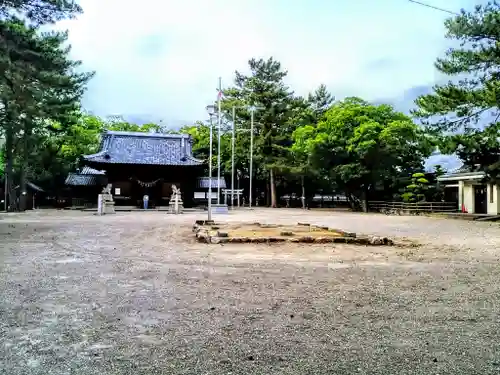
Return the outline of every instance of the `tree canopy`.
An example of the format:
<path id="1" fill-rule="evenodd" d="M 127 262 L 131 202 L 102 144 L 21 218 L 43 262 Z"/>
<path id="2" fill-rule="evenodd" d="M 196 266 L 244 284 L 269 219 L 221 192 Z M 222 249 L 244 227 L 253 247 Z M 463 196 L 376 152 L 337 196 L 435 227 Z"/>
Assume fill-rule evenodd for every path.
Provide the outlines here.
<path id="1" fill-rule="evenodd" d="M 331 106 L 316 126 L 309 125 L 300 127 L 293 133 L 294 143 L 293 148 L 303 155 L 308 155 L 308 164 L 310 169 L 317 170 L 319 175 L 328 176 L 333 188 L 345 192 L 351 200 L 359 202 L 365 200 L 369 192 L 378 189 L 385 190 L 394 186 L 395 178 L 423 168 L 423 160 L 432 152 L 432 144 L 421 129 L 407 116 L 394 110 L 388 105 L 372 105 L 359 98 L 348 98 Z"/>
<path id="2" fill-rule="evenodd" d="M 41 136 L 57 135 L 78 118 L 80 111 L 80 102 L 88 80 L 92 77 L 92 73 L 78 72 L 81 62 L 69 58 L 70 47 L 66 44 L 68 35 L 64 32 L 42 32 L 39 26 L 72 16 L 82 11 L 76 1 L 64 0 L 0 0 L 0 135 L 6 137 L 2 152 L 5 160 L 4 176 L 6 180 L 9 200 L 5 205 L 13 210 L 16 206 L 16 190 L 14 182 L 18 178 L 21 192 L 25 191 L 29 170 L 47 170 L 43 164 L 30 165 L 34 152 L 44 151 L 37 142 Z M 26 194 L 20 194 L 20 209 L 24 209 Z"/>
<path id="3" fill-rule="evenodd" d="M 418 108 L 413 114 L 424 123 L 418 126 L 412 118 L 387 105 L 375 105 L 357 97 L 337 99 L 324 83 L 300 97 L 286 84 L 287 71 L 274 57 L 248 60 L 248 73 L 235 72 L 233 83 L 223 91 L 220 118 L 223 126 L 220 141 L 222 174 L 229 178 L 231 172 L 232 126 L 235 130 L 235 168 L 247 195 L 250 176 L 250 144 L 253 139 L 253 157 L 254 197 L 265 197 L 269 206 L 279 206 L 279 197 L 285 194 L 302 197 L 302 206 L 317 192 L 345 194 L 353 207 L 366 208 L 366 199 L 403 199 L 417 201 L 443 195 L 435 185 L 435 179 L 424 172 L 424 161 L 438 145 L 442 152 L 456 153 L 468 166 L 486 171 L 491 178 L 497 178 L 500 171 L 499 87 L 500 61 L 498 46 L 500 42 L 500 7 L 495 1 L 446 20 L 447 37 L 461 43 L 436 61 L 436 68 L 450 77 L 450 82 L 435 87 L 433 92 L 416 99 Z M 50 191 L 59 192 L 67 175 L 82 165 L 82 155 L 97 152 L 102 131 L 111 130 L 189 134 L 193 139 L 193 154 L 204 161 L 209 157 L 209 122 L 196 122 L 175 130 L 160 124 L 133 124 L 120 117 L 104 118 L 86 113 L 81 106 L 81 100 L 93 72 L 82 72 L 81 62 L 72 60 L 66 32 L 41 32 L 41 25 L 77 16 L 82 10 L 74 0 L 0 0 L 0 136 L 2 140 L 0 158 L 0 176 L 7 177 L 10 209 L 16 208 L 15 197 L 25 188 L 27 180 L 33 180 Z M 217 129 L 214 125 L 213 159 L 212 166 L 216 166 Z"/>
<path id="4" fill-rule="evenodd" d="M 500 96 L 500 5 L 494 1 L 483 5 L 477 5 L 473 11 L 462 11 L 460 15 L 449 19 L 445 22 L 446 37 L 459 43 L 459 47 L 452 48 L 436 62 L 436 69 L 452 78 L 448 83 L 434 87 L 433 93 L 419 97 L 416 102 L 418 109 L 414 114 L 423 119 L 429 131 L 440 136 L 442 151 L 449 153 L 455 152 L 472 170 L 478 168 L 488 173 L 491 178 L 497 179 L 500 171 L 500 126 L 498 121 L 500 114 L 499 108 Z"/>
<path id="5" fill-rule="evenodd" d="M 65 45 L 67 33 L 58 32 L 42 33 L 34 26 L 29 26 L 19 19 L 12 18 L 7 21 L 0 21 L 0 34 L 4 37 L 0 42 L 0 68 L 2 72 L 0 83 L 0 101 L 1 105 L 0 122 L 2 131 L 5 135 L 5 152 L 6 164 L 5 173 L 8 179 L 8 188 L 11 192 L 11 207 L 15 204 L 13 189 L 14 170 L 19 171 L 21 191 L 25 190 L 30 155 L 36 150 L 34 140 L 42 134 L 59 133 L 76 120 L 79 115 L 81 98 L 84 92 L 87 81 L 92 77 L 92 73 L 76 72 L 81 62 L 71 60 L 69 56 L 70 48 Z M 57 127 L 51 126 L 54 122 L 61 124 Z M 21 209 L 25 202 L 21 201 Z M 17 154 L 17 161 L 13 156 Z M 17 169 L 13 166 L 17 162 Z"/>
<path id="6" fill-rule="evenodd" d="M 36 25 L 51 23 L 65 18 L 72 17 L 82 12 L 82 9 L 75 0 L 0 0 L 0 19 L 4 20 L 20 14 Z"/>
<path id="7" fill-rule="evenodd" d="M 301 98 L 295 97 L 293 92 L 283 83 L 288 71 L 283 70 L 280 63 L 272 58 L 266 59 L 253 59 L 249 60 L 250 75 L 246 75 L 236 72 L 235 77 L 235 85 L 225 91 L 225 108 L 228 112 L 233 105 L 238 107 L 238 114 L 247 124 L 253 110 L 254 120 L 254 151 L 257 176 L 266 176 L 269 182 L 270 204 L 273 208 L 277 205 L 276 188 L 276 176 L 286 170 L 289 159 L 289 148 L 291 144 L 290 136 L 297 125 L 293 120 L 297 114 L 307 107 L 307 103 Z M 318 102 L 318 112 L 322 104 Z"/>

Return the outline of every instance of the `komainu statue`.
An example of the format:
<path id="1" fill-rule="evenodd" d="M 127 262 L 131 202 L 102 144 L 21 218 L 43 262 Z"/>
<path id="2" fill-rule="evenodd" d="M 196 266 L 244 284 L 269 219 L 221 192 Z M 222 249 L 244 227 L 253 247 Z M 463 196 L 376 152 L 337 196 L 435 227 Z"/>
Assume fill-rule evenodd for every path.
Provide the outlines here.
<path id="1" fill-rule="evenodd" d="M 102 193 L 103 194 L 111 194 L 112 184 L 107 184 L 106 187 L 103 188 Z"/>
<path id="2" fill-rule="evenodd" d="M 172 213 L 178 214 L 183 212 L 183 203 L 180 189 L 174 184 L 172 184 L 172 194 L 169 203 L 169 212 Z"/>

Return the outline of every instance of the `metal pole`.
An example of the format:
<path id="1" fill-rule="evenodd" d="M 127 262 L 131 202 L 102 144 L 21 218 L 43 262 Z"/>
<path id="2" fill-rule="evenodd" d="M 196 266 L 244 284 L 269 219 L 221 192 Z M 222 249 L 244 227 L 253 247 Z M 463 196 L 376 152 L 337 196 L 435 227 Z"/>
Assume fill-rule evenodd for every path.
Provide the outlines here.
<path id="1" fill-rule="evenodd" d="M 231 167 L 231 207 L 234 211 L 234 179 L 235 167 L 234 163 L 235 153 L 235 130 L 236 108 L 237 107 L 233 106 L 232 111 L 232 118 L 233 122 L 232 131 L 232 146 Z"/>
<path id="2" fill-rule="evenodd" d="M 7 212 L 8 212 L 7 201 L 9 197 L 8 194 L 8 177 L 6 172 L 4 175 L 4 185 L 5 183 L 4 189 L 5 187 L 4 196 L 4 211 Z M 7 167 L 6 166 L 5 171 L 7 171 Z"/>
<path id="3" fill-rule="evenodd" d="M 208 201 L 208 221 L 212 220 L 211 216 L 212 212 L 211 202 L 212 198 L 212 155 L 213 137 L 213 133 L 212 129 L 213 127 L 212 120 L 212 116 L 210 113 L 210 128 L 209 145 L 210 143 L 209 150 L 209 185 L 208 196 L 209 194 Z"/>
<path id="4" fill-rule="evenodd" d="M 249 186 L 249 208 L 253 207 L 252 206 L 252 193 L 253 173 L 253 146 L 254 126 L 254 111 L 252 108 L 251 112 L 251 116 L 250 143 L 250 160 L 249 173 L 250 177 Z"/>
<path id="5" fill-rule="evenodd" d="M 221 167 L 221 121 L 222 117 L 221 110 L 221 105 L 222 85 L 222 81 L 220 76 L 219 78 L 219 87 L 217 105 L 218 103 L 218 155 L 217 159 L 218 167 L 217 179 L 218 177 L 217 188 L 217 203 L 219 206 L 220 202 L 220 189 Z"/>
<path id="6" fill-rule="evenodd" d="M 240 198 L 241 193 L 240 188 L 240 175 L 238 172 L 237 177 L 237 188 L 238 192 L 237 197 L 237 203 L 239 209 L 240 207 L 240 200 L 241 196 Z"/>

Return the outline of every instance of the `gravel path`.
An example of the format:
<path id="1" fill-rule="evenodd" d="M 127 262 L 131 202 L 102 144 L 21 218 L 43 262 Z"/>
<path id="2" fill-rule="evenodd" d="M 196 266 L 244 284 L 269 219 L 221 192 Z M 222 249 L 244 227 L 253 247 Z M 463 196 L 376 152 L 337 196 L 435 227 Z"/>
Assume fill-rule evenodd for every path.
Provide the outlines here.
<path id="1" fill-rule="evenodd" d="M 453 220 L 290 210 L 272 210 L 238 211 L 220 220 L 295 223 L 299 221 L 327 225 L 350 231 L 410 238 L 424 244 L 415 248 L 370 248 L 341 245 L 209 245 L 193 242 L 190 225 L 203 215 L 189 214 L 173 216 L 162 213 L 125 213 L 104 217 L 78 212 L 44 211 L 25 214 L 0 216 L 0 374 L 10 374 L 293 374 L 500 374 L 500 269 L 499 265 L 500 225 Z"/>

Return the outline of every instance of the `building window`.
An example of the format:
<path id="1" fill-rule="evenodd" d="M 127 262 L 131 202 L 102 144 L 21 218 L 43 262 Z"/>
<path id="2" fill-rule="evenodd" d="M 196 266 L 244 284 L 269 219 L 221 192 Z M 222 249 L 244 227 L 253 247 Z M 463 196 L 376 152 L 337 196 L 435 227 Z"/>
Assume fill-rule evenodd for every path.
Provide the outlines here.
<path id="1" fill-rule="evenodd" d="M 494 203 L 494 188 L 497 186 L 493 184 L 490 184 L 490 195 L 489 199 L 490 203 Z"/>

